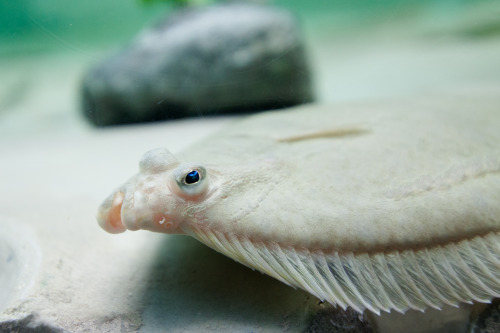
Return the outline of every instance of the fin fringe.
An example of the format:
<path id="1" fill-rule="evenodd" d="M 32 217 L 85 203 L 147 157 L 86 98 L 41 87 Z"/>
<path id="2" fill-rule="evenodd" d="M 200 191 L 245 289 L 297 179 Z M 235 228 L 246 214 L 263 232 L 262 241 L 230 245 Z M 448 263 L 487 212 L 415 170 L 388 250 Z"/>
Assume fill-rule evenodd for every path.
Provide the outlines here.
<path id="1" fill-rule="evenodd" d="M 396 251 L 389 253 L 360 254 L 331 252 L 292 247 L 272 242 L 253 241 L 246 237 L 228 234 L 195 226 L 189 233 L 208 246 L 251 268 L 256 269 L 277 279 L 293 287 L 304 289 L 322 300 L 344 308 L 348 306 L 359 312 L 368 310 L 377 314 L 393 310 L 403 313 L 409 309 L 413 309 L 422 311 L 429 307 L 439 309 L 444 305 L 458 306 L 461 302 L 469 303 L 473 301 L 488 302 L 495 297 L 500 297 L 500 233 L 492 233 L 455 243 L 428 249 Z"/>

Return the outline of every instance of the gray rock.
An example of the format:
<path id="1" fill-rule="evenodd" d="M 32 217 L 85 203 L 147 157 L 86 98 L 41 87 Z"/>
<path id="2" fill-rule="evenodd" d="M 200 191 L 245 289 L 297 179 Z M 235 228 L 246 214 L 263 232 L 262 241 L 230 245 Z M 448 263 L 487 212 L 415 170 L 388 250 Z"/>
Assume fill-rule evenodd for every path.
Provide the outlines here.
<path id="1" fill-rule="evenodd" d="M 14 300 L 24 298 L 27 290 L 33 283 L 34 277 L 37 273 L 41 260 L 41 252 L 33 235 L 29 227 L 18 221 L 14 222 L 0 216 L 0 312 Z"/>
<path id="2" fill-rule="evenodd" d="M 171 16 L 156 26 L 143 32 L 126 48 L 93 67 L 84 76 L 82 88 L 82 101 L 84 114 L 94 124 L 100 126 L 124 123 L 150 121 L 189 116 L 210 115 L 229 112 L 259 110 L 289 106 L 311 101 L 312 93 L 309 70 L 305 59 L 304 50 L 295 19 L 286 11 L 255 4 L 231 3 L 196 9 L 187 9 Z"/>

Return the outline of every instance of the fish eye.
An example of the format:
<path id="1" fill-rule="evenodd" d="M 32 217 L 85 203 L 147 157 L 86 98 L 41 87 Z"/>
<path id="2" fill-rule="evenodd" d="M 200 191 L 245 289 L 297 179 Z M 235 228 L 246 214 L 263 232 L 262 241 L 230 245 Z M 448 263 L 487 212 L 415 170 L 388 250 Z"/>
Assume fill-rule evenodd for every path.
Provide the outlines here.
<path id="1" fill-rule="evenodd" d="M 190 164 L 192 165 L 182 165 L 173 171 L 173 176 L 169 184 L 169 187 L 173 193 L 185 199 L 193 200 L 205 194 L 208 187 L 208 182 L 206 169 L 202 166 Z"/>
<path id="2" fill-rule="evenodd" d="M 197 170 L 193 170 L 189 172 L 188 172 L 184 178 L 183 182 L 187 185 L 192 185 L 197 183 L 201 180 L 201 176 L 199 171 Z"/>

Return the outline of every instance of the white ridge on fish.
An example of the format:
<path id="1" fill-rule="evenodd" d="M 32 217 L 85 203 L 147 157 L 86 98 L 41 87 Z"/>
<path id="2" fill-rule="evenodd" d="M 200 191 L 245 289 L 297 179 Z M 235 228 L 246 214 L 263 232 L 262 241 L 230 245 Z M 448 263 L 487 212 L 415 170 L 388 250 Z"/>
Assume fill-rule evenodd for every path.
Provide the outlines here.
<path id="1" fill-rule="evenodd" d="M 378 105 L 376 113 L 369 105 L 345 107 L 311 105 L 250 116 L 175 156 L 164 148 L 148 151 L 140 162 L 140 172 L 109 196 L 99 208 L 98 221 L 105 230 L 112 233 L 142 229 L 165 233 L 187 234 L 229 257 L 342 308 L 351 307 L 361 313 L 367 309 L 375 313 L 394 310 L 403 313 L 409 309 L 421 310 L 475 301 L 486 302 L 500 295 L 500 95 L 487 101 L 465 98 L 453 108 L 448 107 L 450 98 Z"/>

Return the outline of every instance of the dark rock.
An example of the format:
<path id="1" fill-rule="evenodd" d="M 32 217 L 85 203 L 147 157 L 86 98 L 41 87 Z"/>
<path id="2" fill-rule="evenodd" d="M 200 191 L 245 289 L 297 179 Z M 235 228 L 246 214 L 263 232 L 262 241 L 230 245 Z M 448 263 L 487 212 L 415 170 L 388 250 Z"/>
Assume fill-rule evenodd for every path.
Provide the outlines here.
<path id="1" fill-rule="evenodd" d="M 93 67 L 84 77 L 82 88 L 82 100 L 84 115 L 97 126 L 214 114 L 238 111 L 262 110 L 289 106 L 311 101 L 312 95 L 309 70 L 305 58 L 304 51 L 295 19 L 286 11 L 254 4 L 232 3 L 196 9 L 187 9 L 171 16 L 156 26 L 141 33 L 128 47 Z"/>
<path id="2" fill-rule="evenodd" d="M 17 320 L 6 321 L 0 322 L 0 332 L 7 332 L 30 333 L 61 333 L 66 332 L 60 328 L 50 324 L 40 321 L 36 315 L 31 314 L 21 319 Z"/>
<path id="3" fill-rule="evenodd" d="M 500 332 L 500 299 L 496 299 L 489 305 L 485 306 L 485 308 L 479 315 L 471 331 L 473 333 L 496 333 Z"/>
<path id="4" fill-rule="evenodd" d="M 339 308 L 333 308 L 330 304 L 325 303 L 321 304 L 322 308 L 317 312 L 306 333 L 372 333 L 373 331 L 372 327 L 368 319 L 350 308 L 343 310 Z"/>

